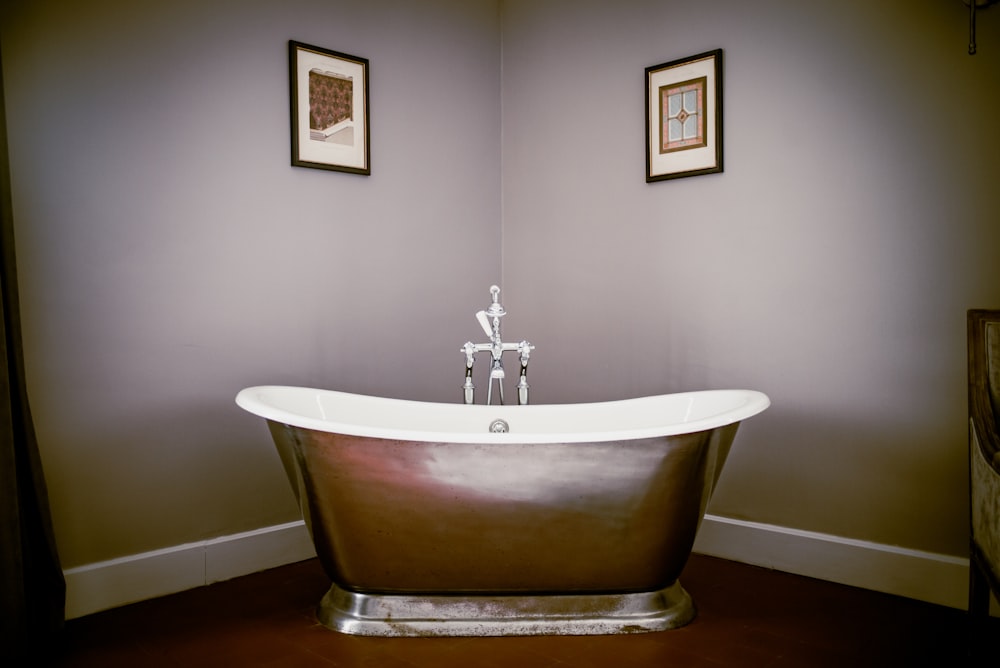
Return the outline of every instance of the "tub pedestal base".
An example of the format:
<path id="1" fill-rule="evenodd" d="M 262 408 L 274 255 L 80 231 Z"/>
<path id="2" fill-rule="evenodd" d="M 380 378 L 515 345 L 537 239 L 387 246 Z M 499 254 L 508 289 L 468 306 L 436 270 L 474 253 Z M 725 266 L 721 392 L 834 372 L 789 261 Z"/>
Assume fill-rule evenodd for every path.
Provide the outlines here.
<path id="1" fill-rule="evenodd" d="M 364 594 L 346 591 L 334 584 L 321 601 L 317 613 L 320 623 L 334 630 L 353 635 L 392 637 L 443 636 L 586 635 L 622 634 L 668 630 L 682 626 L 694 619 L 695 611 L 691 598 L 679 583 L 675 583 L 659 591 L 625 594 L 533 595 L 433 595 L 429 596 Z"/>

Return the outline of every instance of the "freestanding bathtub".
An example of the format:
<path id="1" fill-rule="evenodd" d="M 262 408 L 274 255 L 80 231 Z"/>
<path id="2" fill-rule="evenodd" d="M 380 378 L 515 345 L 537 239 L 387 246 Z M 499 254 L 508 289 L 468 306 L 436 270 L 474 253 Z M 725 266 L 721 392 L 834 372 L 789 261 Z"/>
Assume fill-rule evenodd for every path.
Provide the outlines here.
<path id="1" fill-rule="evenodd" d="M 663 630 L 684 625 L 694 617 L 693 603 L 678 581 L 740 421 L 763 411 L 770 403 L 763 393 L 739 390 L 694 392 L 588 404 L 493 406 L 416 402 L 297 387 L 264 386 L 244 389 L 236 398 L 239 407 L 266 419 L 331 587 L 318 607 L 319 621 L 344 633 L 385 636 L 460 635 L 604 634 Z"/>

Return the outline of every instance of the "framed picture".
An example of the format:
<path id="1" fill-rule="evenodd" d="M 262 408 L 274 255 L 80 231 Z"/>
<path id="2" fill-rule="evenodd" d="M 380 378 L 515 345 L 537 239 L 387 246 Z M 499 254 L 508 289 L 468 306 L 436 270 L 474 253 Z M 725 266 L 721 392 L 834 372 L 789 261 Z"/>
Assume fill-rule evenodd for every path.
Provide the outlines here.
<path id="1" fill-rule="evenodd" d="M 368 82 L 369 60 L 290 40 L 289 49 L 291 119 L 291 165 L 347 172 L 370 175 Z"/>
<path id="2" fill-rule="evenodd" d="M 722 50 L 718 49 L 690 57 L 646 68 L 646 144 L 647 164 L 646 181 L 651 182 L 723 171 L 722 124 Z"/>

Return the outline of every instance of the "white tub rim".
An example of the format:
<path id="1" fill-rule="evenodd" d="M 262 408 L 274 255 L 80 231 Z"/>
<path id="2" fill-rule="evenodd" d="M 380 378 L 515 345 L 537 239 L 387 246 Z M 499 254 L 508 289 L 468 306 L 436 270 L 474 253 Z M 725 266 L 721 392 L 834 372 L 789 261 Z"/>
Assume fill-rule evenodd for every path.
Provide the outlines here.
<path id="1" fill-rule="evenodd" d="M 763 411 L 771 405 L 768 396 L 760 391 L 735 389 L 709 390 L 656 395 L 600 402 L 493 406 L 417 401 L 287 385 L 262 385 L 245 388 L 237 394 L 236 404 L 247 411 L 270 421 L 297 427 L 347 435 L 403 441 L 449 443 L 567 443 L 623 441 L 693 433 L 738 423 Z M 491 433 L 488 426 L 496 419 L 505 420 L 511 428 L 508 433 Z"/>

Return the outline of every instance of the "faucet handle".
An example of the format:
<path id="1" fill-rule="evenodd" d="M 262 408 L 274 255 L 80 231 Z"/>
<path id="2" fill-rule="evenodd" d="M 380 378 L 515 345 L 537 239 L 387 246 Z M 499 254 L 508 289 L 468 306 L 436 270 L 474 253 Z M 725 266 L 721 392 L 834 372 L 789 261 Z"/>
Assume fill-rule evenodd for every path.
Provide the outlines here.
<path id="1" fill-rule="evenodd" d="M 465 353 L 466 359 L 467 369 L 471 370 L 474 364 L 475 358 L 476 349 L 474 344 L 470 341 L 465 343 L 461 351 Z"/>

